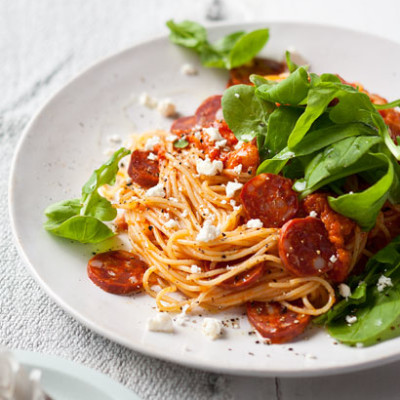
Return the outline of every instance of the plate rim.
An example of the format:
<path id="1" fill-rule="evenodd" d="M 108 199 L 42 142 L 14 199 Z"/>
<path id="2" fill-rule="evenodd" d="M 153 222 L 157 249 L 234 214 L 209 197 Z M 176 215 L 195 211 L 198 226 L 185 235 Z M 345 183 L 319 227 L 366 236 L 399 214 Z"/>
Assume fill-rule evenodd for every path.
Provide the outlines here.
<path id="1" fill-rule="evenodd" d="M 8 186 L 8 212 L 13 240 L 20 256 L 31 275 L 50 298 L 68 314 L 80 323 L 102 336 L 131 350 L 150 357 L 191 368 L 200 369 L 204 371 L 244 376 L 275 377 L 313 377 L 339 374 L 359 371 L 394 362 L 400 360 L 400 349 L 397 353 L 363 361 L 354 361 L 347 365 L 333 366 L 321 368 L 304 366 L 303 370 L 286 368 L 285 369 L 263 370 L 248 368 L 239 368 L 231 369 L 227 367 L 214 367 L 208 362 L 201 360 L 183 358 L 177 359 L 167 354 L 161 354 L 156 350 L 137 346 L 133 342 L 115 335 L 107 329 L 103 329 L 71 307 L 41 279 L 23 246 L 18 235 L 13 198 L 13 188 L 16 178 L 15 170 L 22 147 L 32 127 L 51 103 L 64 93 L 67 88 L 96 69 L 102 67 L 111 61 L 123 56 L 137 48 L 149 45 L 158 41 L 167 39 L 168 33 L 153 35 L 146 39 L 134 43 L 125 49 L 117 51 L 95 61 L 75 75 L 48 97 L 40 107 L 33 114 L 20 136 L 12 158 Z M 326 24 L 303 21 L 280 20 L 270 21 L 262 21 L 242 22 L 244 23 L 227 21 L 203 24 L 208 31 L 217 30 L 221 28 L 246 29 L 264 24 L 268 27 L 287 25 L 306 28 L 331 29 L 385 41 L 400 48 L 400 42 L 390 39 L 379 34 L 375 34 L 355 29 L 332 24 Z"/>

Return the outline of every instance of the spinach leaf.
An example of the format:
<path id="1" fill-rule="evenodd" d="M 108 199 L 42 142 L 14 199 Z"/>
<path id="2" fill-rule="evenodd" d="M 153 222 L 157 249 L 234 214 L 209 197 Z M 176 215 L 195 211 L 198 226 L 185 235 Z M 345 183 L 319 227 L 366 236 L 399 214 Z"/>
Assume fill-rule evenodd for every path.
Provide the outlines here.
<path id="1" fill-rule="evenodd" d="M 291 60 L 291 55 L 289 51 L 286 51 L 285 55 L 286 59 L 286 62 L 290 73 L 292 73 L 300 67 Z"/>
<path id="2" fill-rule="evenodd" d="M 398 324 L 400 316 L 400 235 L 387 246 L 381 250 L 368 261 L 364 272 L 360 275 L 349 278 L 347 283 L 350 287 L 352 292 L 351 296 L 338 302 L 332 309 L 314 320 L 315 324 L 326 324 L 329 334 L 346 344 L 355 345 L 359 343 L 363 345 L 371 345 L 380 340 L 384 340 L 399 335 Z M 382 275 L 391 279 L 391 286 L 378 289 L 377 284 Z M 345 318 L 348 315 L 354 315 L 357 319 L 354 324 L 348 324 Z"/>
<path id="3" fill-rule="evenodd" d="M 262 76 L 255 74 L 251 74 L 249 78 L 251 83 L 252 83 L 257 87 L 264 85 L 274 86 L 278 84 L 278 82 L 276 81 L 269 80 Z"/>
<path id="4" fill-rule="evenodd" d="M 398 107 L 400 106 L 400 99 L 393 101 L 389 103 L 383 104 L 374 104 L 374 107 L 378 110 L 382 110 L 389 109 L 393 108 Z"/>
<path id="5" fill-rule="evenodd" d="M 356 221 L 363 230 L 368 231 L 374 227 L 378 214 L 388 197 L 390 189 L 393 183 L 395 177 L 393 165 L 383 154 L 379 155 L 374 155 L 377 157 L 386 158 L 388 165 L 388 172 L 376 183 L 360 193 L 348 194 L 343 195 L 337 198 L 329 197 L 328 200 L 330 205 L 335 211 Z"/>
<path id="6" fill-rule="evenodd" d="M 268 41 L 269 37 L 269 29 L 261 29 L 246 33 L 242 31 L 232 33 L 220 39 L 214 43 L 210 43 L 207 37 L 207 33 L 204 27 L 197 23 L 192 21 L 184 21 L 180 23 L 176 23 L 172 20 L 168 20 L 167 26 L 170 30 L 170 40 L 174 43 L 191 49 L 197 52 L 203 65 L 207 67 L 223 68 L 230 69 L 243 65 L 249 62 L 258 54 Z"/>
<path id="7" fill-rule="evenodd" d="M 116 211 L 108 200 L 104 198 L 98 193 L 98 189 L 105 184 L 114 184 L 118 168 L 118 163 L 122 158 L 131 152 L 127 149 L 121 148 L 104 164 L 93 173 L 82 189 L 82 195 L 80 199 L 75 199 L 63 201 L 51 205 L 46 208 L 45 213 L 47 220 L 44 224 L 44 228 L 55 235 L 85 243 L 96 243 L 101 241 L 114 235 L 113 231 L 101 221 L 108 221 L 116 218 Z"/>
<path id="8" fill-rule="evenodd" d="M 262 49 L 266 44 L 269 38 L 269 29 L 259 29 L 246 34 L 241 36 L 233 45 L 230 51 L 226 68 L 231 69 L 242 65 L 252 60 Z"/>
<path id="9" fill-rule="evenodd" d="M 270 85 L 262 85 L 256 88 L 256 95 L 267 101 L 268 101 L 285 105 L 297 105 L 307 97 L 309 87 L 308 72 L 302 67 L 297 69 L 285 79 L 281 81 L 277 84 L 272 86 Z"/>
<path id="10" fill-rule="evenodd" d="M 244 141 L 249 141 L 258 136 L 258 135 L 265 136 L 267 132 L 267 123 L 269 116 L 274 109 L 276 105 L 265 101 L 256 96 L 254 87 L 246 85 L 235 85 L 226 90 L 222 98 L 222 107 L 224 119 L 237 138 Z"/>
<path id="11" fill-rule="evenodd" d="M 168 20 L 166 24 L 170 30 L 170 34 L 169 38 L 173 43 L 199 51 L 200 51 L 202 46 L 207 42 L 207 33 L 205 28 L 199 24 L 195 22 L 186 20 L 180 23 L 176 23 L 172 20 Z"/>

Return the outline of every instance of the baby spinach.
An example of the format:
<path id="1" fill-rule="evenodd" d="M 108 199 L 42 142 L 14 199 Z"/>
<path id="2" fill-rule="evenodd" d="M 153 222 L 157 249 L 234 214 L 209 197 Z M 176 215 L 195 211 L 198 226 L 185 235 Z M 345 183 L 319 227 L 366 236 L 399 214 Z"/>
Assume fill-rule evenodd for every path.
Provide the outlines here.
<path id="1" fill-rule="evenodd" d="M 224 37 L 213 43 L 209 43 L 206 29 L 196 22 L 186 20 L 180 23 L 176 23 L 172 20 L 168 20 L 167 26 L 170 30 L 170 40 L 174 43 L 191 49 L 197 52 L 203 65 L 209 67 L 232 69 L 248 63 L 260 52 L 267 42 L 269 38 L 269 29 L 259 29 L 248 33 L 241 31 L 232 33 Z"/>
<path id="2" fill-rule="evenodd" d="M 348 345 L 355 345 L 360 344 L 365 346 L 399 335 L 399 330 L 397 328 L 400 317 L 400 236 L 397 236 L 392 242 L 369 259 L 364 271 L 361 275 L 350 277 L 347 283 L 351 290 L 351 296 L 338 302 L 327 312 L 314 320 L 315 324 L 326 325 L 329 333 L 335 338 Z M 391 286 L 378 288 L 377 284 L 382 275 L 391 280 Z M 356 321 L 350 325 L 346 320 L 347 315 L 356 316 Z"/>
<path id="3" fill-rule="evenodd" d="M 384 110 L 393 108 L 398 107 L 400 106 L 400 99 L 398 99 L 396 100 L 388 103 L 382 104 L 374 104 L 374 107 L 378 110 Z"/>
<path id="4" fill-rule="evenodd" d="M 114 235 L 114 232 L 105 224 L 101 221 L 109 221 L 115 218 L 117 213 L 108 200 L 104 198 L 98 193 L 98 189 L 105 184 L 114 185 L 118 168 L 118 164 L 121 159 L 130 153 L 128 149 L 122 148 L 113 154 L 110 159 L 93 173 L 82 189 L 82 194 L 80 199 L 75 199 L 58 202 L 47 207 L 45 213 L 47 220 L 44 224 L 44 228 L 55 235 L 77 241 L 83 243 L 97 243 L 106 239 Z"/>

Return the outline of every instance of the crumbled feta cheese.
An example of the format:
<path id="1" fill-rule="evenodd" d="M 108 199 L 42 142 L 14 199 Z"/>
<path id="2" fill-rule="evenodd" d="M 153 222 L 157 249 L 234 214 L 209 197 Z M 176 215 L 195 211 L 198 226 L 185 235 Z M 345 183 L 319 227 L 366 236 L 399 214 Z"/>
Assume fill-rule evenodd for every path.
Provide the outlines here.
<path id="1" fill-rule="evenodd" d="M 225 139 L 220 140 L 215 142 L 215 146 L 216 148 L 220 148 L 224 147 L 227 143 L 227 140 Z"/>
<path id="2" fill-rule="evenodd" d="M 338 285 L 339 293 L 342 297 L 347 298 L 351 296 L 351 290 L 349 286 L 346 284 L 342 283 Z"/>
<path id="3" fill-rule="evenodd" d="M 179 139 L 180 138 L 176 135 L 174 134 L 170 134 L 166 136 L 166 140 L 170 142 L 173 142 Z"/>
<path id="4" fill-rule="evenodd" d="M 152 187 L 146 191 L 145 196 L 148 197 L 165 197 L 165 192 L 162 183 L 160 183 L 153 187 Z"/>
<path id="5" fill-rule="evenodd" d="M 239 140 L 238 142 L 234 147 L 236 150 L 242 147 L 242 146 L 244 142 L 245 141 Z"/>
<path id="6" fill-rule="evenodd" d="M 306 182 L 305 180 L 301 181 L 299 180 L 295 183 L 294 187 L 295 185 L 295 190 L 299 191 L 303 191 L 306 187 Z"/>
<path id="7" fill-rule="evenodd" d="M 227 205 L 227 201 L 225 199 L 221 201 L 221 204 L 225 205 L 226 203 Z"/>
<path id="8" fill-rule="evenodd" d="M 118 144 L 122 142 L 122 140 L 120 136 L 116 134 L 112 135 L 111 135 L 107 137 L 108 142 L 111 143 Z"/>
<path id="9" fill-rule="evenodd" d="M 182 308 L 182 309 L 181 313 L 177 315 L 176 320 L 176 322 L 177 324 L 182 326 L 186 322 L 188 318 L 186 313 L 189 307 L 189 304 L 185 304 Z"/>
<path id="10" fill-rule="evenodd" d="M 234 95 L 236 98 L 240 98 L 240 94 L 239 93 L 235 93 Z"/>
<path id="11" fill-rule="evenodd" d="M 310 217 L 316 218 L 318 214 L 314 211 L 311 211 L 309 214 Z"/>
<path id="12" fill-rule="evenodd" d="M 338 259 L 337 256 L 333 255 L 329 258 L 329 260 L 331 263 L 335 263 Z"/>
<path id="13" fill-rule="evenodd" d="M 243 184 L 238 182 L 228 182 L 226 186 L 226 196 L 228 197 L 232 197 L 234 196 L 236 191 L 240 190 L 243 186 Z"/>
<path id="14" fill-rule="evenodd" d="M 345 318 L 346 322 L 351 325 L 352 324 L 353 324 L 357 321 L 357 317 L 352 315 L 347 315 Z"/>
<path id="15" fill-rule="evenodd" d="M 169 99 L 164 99 L 160 101 L 157 107 L 157 109 L 163 117 L 172 117 L 176 115 L 176 107 L 174 103 Z"/>
<path id="16" fill-rule="evenodd" d="M 169 229 L 171 229 L 177 227 L 178 227 L 178 223 L 173 219 L 171 219 L 165 223 L 164 226 Z"/>
<path id="17" fill-rule="evenodd" d="M 241 164 L 237 165 L 237 166 L 233 168 L 233 170 L 236 174 L 240 175 L 242 171 L 243 166 L 244 165 Z"/>
<path id="18" fill-rule="evenodd" d="M 205 318 L 202 324 L 202 334 L 212 340 L 214 340 L 218 338 L 221 334 L 222 330 L 222 322 L 214 318 Z"/>
<path id="19" fill-rule="evenodd" d="M 171 318 L 169 314 L 165 313 L 160 313 L 155 316 L 148 319 L 147 322 L 147 328 L 149 331 L 160 332 L 165 332 L 170 333 L 174 331 L 173 323 Z"/>
<path id="20" fill-rule="evenodd" d="M 196 162 L 196 166 L 197 172 L 201 175 L 210 176 L 214 176 L 223 171 L 223 162 L 218 160 L 215 160 L 211 161 L 208 156 L 207 156 L 205 160 L 199 159 Z"/>
<path id="21" fill-rule="evenodd" d="M 147 151 L 154 151 L 154 146 L 155 146 L 161 143 L 160 139 L 158 136 L 154 136 L 154 137 L 148 139 L 146 142 L 144 149 Z"/>
<path id="22" fill-rule="evenodd" d="M 191 266 L 191 273 L 197 274 L 195 273 L 200 273 L 202 272 L 201 268 L 194 264 L 192 265 Z"/>
<path id="23" fill-rule="evenodd" d="M 188 216 L 188 212 L 186 208 L 181 214 L 181 217 L 184 218 Z"/>
<path id="24" fill-rule="evenodd" d="M 158 156 L 155 154 L 151 152 L 148 156 L 147 159 L 152 160 L 153 160 L 153 161 L 158 159 Z"/>
<path id="25" fill-rule="evenodd" d="M 209 128 L 205 128 L 204 131 L 209 137 L 211 141 L 215 141 L 224 139 L 221 135 L 218 129 L 219 128 L 211 127 L 207 127 Z"/>
<path id="26" fill-rule="evenodd" d="M 263 226 L 263 224 L 261 220 L 259 219 L 251 219 L 247 222 L 246 227 L 249 228 L 262 228 Z"/>
<path id="27" fill-rule="evenodd" d="M 206 220 L 203 225 L 203 226 L 200 230 L 196 238 L 197 241 L 206 242 L 212 241 L 213 240 L 218 237 L 221 233 L 220 228 L 213 225 L 211 220 Z"/>
<path id="28" fill-rule="evenodd" d="M 222 120 L 224 119 L 223 114 L 222 108 L 219 108 L 216 113 L 215 115 L 215 119 L 218 120 Z"/>
<path id="29" fill-rule="evenodd" d="M 197 132 L 193 132 L 195 133 L 193 134 L 195 138 L 199 139 L 200 141 L 201 137 L 201 132 L 199 131 L 195 131 Z"/>
<path id="30" fill-rule="evenodd" d="M 144 92 L 140 95 L 139 100 L 140 104 L 145 106 L 149 108 L 156 108 L 158 103 L 157 100 L 151 97 L 148 93 Z"/>
<path id="31" fill-rule="evenodd" d="M 188 64 L 183 64 L 180 70 L 180 72 L 184 75 L 186 75 L 193 76 L 198 74 L 198 70 L 191 64 L 186 63 Z"/>
<path id="32" fill-rule="evenodd" d="M 125 184 L 129 185 L 132 184 L 132 179 L 128 176 L 127 178 L 126 176 L 125 183 Z"/>
<path id="33" fill-rule="evenodd" d="M 230 205 L 233 207 L 237 206 L 236 205 L 236 201 L 232 199 L 230 201 Z"/>
<path id="34" fill-rule="evenodd" d="M 382 292 L 386 287 L 393 286 L 393 284 L 391 278 L 387 277 L 383 275 L 378 279 L 377 286 L 377 288 L 379 292 Z"/>

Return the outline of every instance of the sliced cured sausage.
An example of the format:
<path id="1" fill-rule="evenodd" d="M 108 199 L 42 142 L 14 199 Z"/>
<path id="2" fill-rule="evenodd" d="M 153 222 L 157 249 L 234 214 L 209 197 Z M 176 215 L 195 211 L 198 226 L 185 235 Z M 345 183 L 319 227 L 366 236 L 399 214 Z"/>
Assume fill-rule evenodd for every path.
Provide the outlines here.
<path id="1" fill-rule="evenodd" d="M 279 255 L 286 269 L 295 275 L 300 276 L 311 276 L 320 275 L 332 269 L 336 263 L 341 263 L 337 258 L 336 248 L 329 239 L 327 230 L 321 220 L 311 217 L 305 218 L 296 218 L 291 220 L 284 225 L 281 230 L 279 242 Z"/>
<path id="2" fill-rule="evenodd" d="M 255 58 L 250 65 L 244 65 L 230 70 L 230 77 L 228 82 L 227 87 L 238 84 L 250 84 L 249 76 L 252 74 L 263 75 L 273 75 L 282 73 L 285 69 L 284 63 L 264 58 Z"/>
<path id="3" fill-rule="evenodd" d="M 147 264 L 131 253 L 121 250 L 116 251 L 111 251 L 97 254 L 89 260 L 87 267 L 87 272 L 89 277 L 95 284 L 108 293 L 119 294 L 127 294 L 140 291 L 143 285 L 143 276 L 147 268 Z"/>
<path id="4" fill-rule="evenodd" d="M 189 116 L 185 117 L 182 117 L 175 120 L 172 124 L 170 129 L 172 133 L 176 134 L 180 134 L 185 133 L 190 131 L 196 126 L 197 122 L 197 120 L 196 116 Z"/>
<path id="5" fill-rule="evenodd" d="M 245 210 L 250 218 L 259 218 L 263 223 L 264 227 L 281 227 L 285 222 L 294 217 L 298 210 L 298 199 L 297 194 L 292 188 L 293 183 L 291 180 L 275 174 L 263 173 L 249 180 L 244 186 L 241 193 L 241 200 Z"/>
<path id="6" fill-rule="evenodd" d="M 258 282 L 260 278 L 264 275 L 265 267 L 264 269 L 264 264 L 259 264 L 261 265 L 257 265 L 249 270 L 243 272 L 227 280 L 220 284 L 220 286 L 226 289 L 231 290 L 238 289 L 238 290 L 246 288 L 251 286 Z"/>
<path id="7" fill-rule="evenodd" d="M 311 318 L 309 315 L 301 314 L 288 310 L 287 308 L 276 302 L 265 303 L 261 302 L 249 302 L 247 305 L 247 315 L 250 322 L 259 333 L 265 338 L 269 339 L 271 343 L 284 343 L 290 341 L 302 333 L 308 324 Z"/>
<path id="8" fill-rule="evenodd" d="M 157 185 L 159 178 L 159 170 L 158 161 L 148 159 L 150 152 L 141 150 L 134 150 L 131 155 L 130 163 L 128 169 L 128 174 L 133 181 L 144 188 L 149 188 Z"/>
<path id="9" fill-rule="evenodd" d="M 216 95 L 209 97 L 204 101 L 198 108 L 195 113 L 196 118 L 198 126 L 207 126 L 216 120 L 216 115 L 219 109 L 221 109 L 221 103 L 222 95 Z"/>

